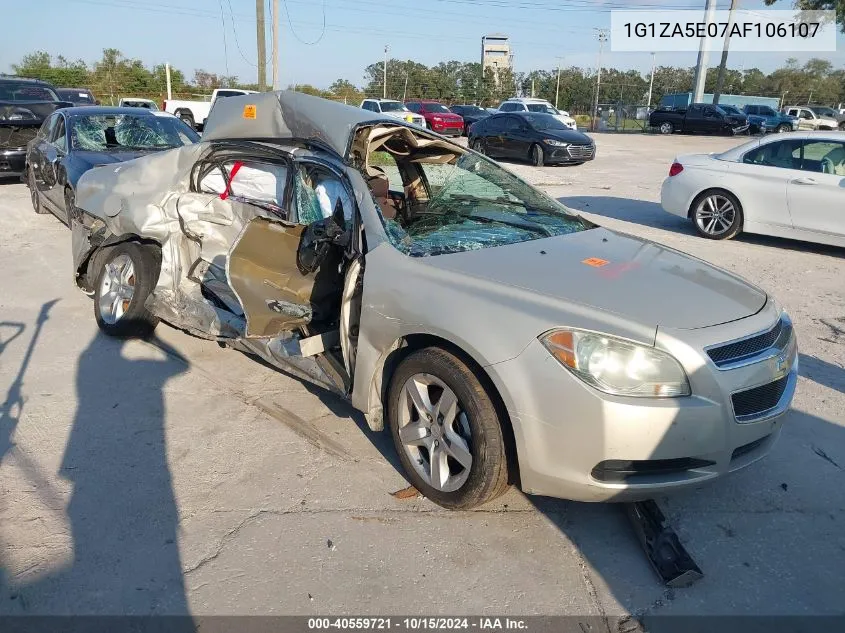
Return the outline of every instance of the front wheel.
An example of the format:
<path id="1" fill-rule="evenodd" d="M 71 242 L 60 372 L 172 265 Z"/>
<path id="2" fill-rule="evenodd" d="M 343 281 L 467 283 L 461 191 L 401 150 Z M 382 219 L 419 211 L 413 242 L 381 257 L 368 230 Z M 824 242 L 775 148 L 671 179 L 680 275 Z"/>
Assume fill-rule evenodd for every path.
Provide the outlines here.
<path id="1" fill-rule="evenodd" d="M 532 146 L 531 153 L 531 163 L 536 167 L 540 167 L 544 166 L 545 162 L 545 158 L 543 149 L 540 145 L 536 144 Z"/>
<path id="2" fill-rule="evenodd" d="M 840 123 L 838 127 L 839 130 L 845 132 L 845 121 L 844 121 Z"/>
<path id="3" fill-rule="evenodd" d="M 37 186 L 37 181 L 31 167 L 28 168 L 28 178 L 27 180 L 31 195 L 31 201 L 35 214 L 45 214 L 49 212 L 41 204 Z"/>
<path id="4" fill-rule="evenodd" d="M 741 205 L 734 195 L 726 191 L 711 191 L 702 194 L 693 202 L 691 216 L 696 230 L 700 236 L 708 239 L 719 240 L 731 239 L 741 232 L 743 218 Z"/>
<path id="5" fill-rule="evenodd" d="M 776 132 L 780 133 L 784 133 L 792 131 L 792 126 L 787 124 L 781 124 L 776 128 Z"/>
<path id="6" fill-rule="evenodd" d="M 100 328 L 106 335 L 123 338 L 149 336 L 158 323 L 158 319 L 146 309 L 145 303 L 158 280 L 160 265 L 160 255 L 156 247 L 133 242 L 124 242 L 111 247 L 99 258 L 101 265 L 95 288 L 94 301 L 95 320 Z"/>
<path id="7" fill-rule="evenodd" d="M 486 154 L 486 148 L 484 142 L 480 139 L 474 139 L 471 145 L 471 149 L 481 154 Z"/>
<path id="8" fill-rule="evenodd" d="M 441 348 L 429 347 L 412 353 L 400 363 L 392 377 L 388 397 L 388 424 L 401 462 L 410 482 L 425 496 L 444 507 L 452 509 L 469 509 L 490 501 L 502 494 L 508 487 L 508 465 L 504 438 L 498 412 L 489 395 L 472 370 L 457 356 Z"/>
<path id="9" fill-rule="evenodd" d="M 659 132 L 664 135 L 669 135 L 673 133 L 674 129 L 673 124 L 667 121 L 660 124 L 658 128 Z"/>

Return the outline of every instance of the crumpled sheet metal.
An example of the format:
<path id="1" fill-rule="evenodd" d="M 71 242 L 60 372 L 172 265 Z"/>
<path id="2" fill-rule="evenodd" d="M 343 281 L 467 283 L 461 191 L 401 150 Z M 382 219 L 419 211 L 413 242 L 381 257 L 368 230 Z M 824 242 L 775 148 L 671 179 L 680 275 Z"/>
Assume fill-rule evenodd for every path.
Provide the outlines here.
<path id="1" fill-rule="evenodd" d="M 328 147 L 340 157 L 345 158 L 352 130 L 359 125 L 370 122 L 399 122 L 395 119 L 340 103 L 292 91 L 278 91 L 229 97 L 216 100 L 204 125 L 203 140 L 236 139 L 299 139 L 316 141 Z"/>

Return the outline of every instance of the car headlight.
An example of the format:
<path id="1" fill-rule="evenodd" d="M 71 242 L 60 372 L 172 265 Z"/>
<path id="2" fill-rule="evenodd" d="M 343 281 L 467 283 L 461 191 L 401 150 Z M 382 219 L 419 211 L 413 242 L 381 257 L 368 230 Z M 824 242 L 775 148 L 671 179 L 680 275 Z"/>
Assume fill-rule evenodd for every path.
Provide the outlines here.
<path id="1" fill-rule="evenodd" d="M 440 122 L 443 121 L 442 117 L 437 116 L 433 116 L 432 119 L 432 120 L 436 122 Z"/>
<path id="2" fill-rule="evenodd" d="M 655 348 L 599 333 L 570 329 L 558 329 L 545 334 L 539 339 L 549 352 L 568 370 L 589 385 L 603 392 L 614 395 L 644 397 L 669 397 L 688 396 L 691 392 L 686 373 L 674 357 Z"/>
<path id="3" fill-rule="evenodd" d="M 565 142 L 553 139 L 545 139 L 542 141 L 548 145 L 558 147 L 567 147 L 571 144 Z"/>
<path id="4" fill-rule="evenodd" d="M 34 112 L 26 108 L 16 107 L 9 110 L 6 115 L 0 114 L 0 121 L 30 121 L 39 119 Z"/>

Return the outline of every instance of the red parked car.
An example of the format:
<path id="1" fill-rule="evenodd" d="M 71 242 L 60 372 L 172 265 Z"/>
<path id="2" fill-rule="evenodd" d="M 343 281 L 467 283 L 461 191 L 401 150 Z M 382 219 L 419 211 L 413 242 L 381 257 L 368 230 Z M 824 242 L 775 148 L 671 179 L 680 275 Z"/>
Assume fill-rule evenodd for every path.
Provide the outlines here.
<path id="1" fill-rule="evenodd" d="M 412 101 L 407 101 L 405 105 L 410 110 L 423 116 L 426 121 L 427 127 L 440 134 L 451 136 L 459 136 L 463 134 L 464 130 L 464 121 L 462 117 L 452 112 L 445 106 L 439 102 L 428 100 L 416 100 Z"/>

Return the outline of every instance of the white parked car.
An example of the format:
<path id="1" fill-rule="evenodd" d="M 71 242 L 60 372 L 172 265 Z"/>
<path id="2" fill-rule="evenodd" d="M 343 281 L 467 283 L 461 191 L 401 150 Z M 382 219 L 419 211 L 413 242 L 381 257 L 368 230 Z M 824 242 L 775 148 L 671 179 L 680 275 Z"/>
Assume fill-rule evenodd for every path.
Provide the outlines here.
<path id="1" fill-rule="evenodd" d="M 559 120 L 572 130 L 577 130 L 577 125 L 575 119 L 570 116 L 568 112 L 556 108 L 547 100 L 535 98 L 512 98 L 501 103 L 498 109 L 499 112 L 533 112 L 550 114 Z"/>
<path id="2" fill-rule="evenodd" d="M 155 101 L 150 99 L 130 97 L 124 97 L 119 100 L 118 107 L 126 107 L 143 108 L 154 111 L 158 111 L 159 109 Z"/>
<path id="3" fill-rule="evenodd" d="M 405 121 L 424 128 L 426 124 L 425 118 L 421 115 L 410 111 L 403 102 L 395 100 L 385 99 L 364 99 L 359 107 L 366 110 L 382 114 Z"/>
<path id="4" fill-rule="evenodd" d="M 661 204 L 667 212 L 690 219 L 701 236 L 711 239 L 729 239 L 744 231 L 840 246 L 845 245 L 845 132 L 799 132 L 776 134 L 746 143 L 721 154 L 699 154 L 680 156 L 675 159 L 661 189 Z"/>
<path id="5" fill-rule="evenodd" d="M 822 115 L 810 108 L 805 106 L 789 106 L 782 109 L 783 113 L 787 115 L 799 118 L 798 128 L 801 130 L 836 130 L 838 126 L 837 120 L 831 117 Z"/>
<path id="6" fill-rule="evenodd" d="M 181 119 L 189 126 L 196 129 L 202 127 L 215 102 L 220 98 L 236 96 L 240 96 L 248 94 L 255 94 L 257 91 L 236 89 L 215 89 L 209 98 L 200 100 L 174 100 L 172 99 L 164 100 L 162 110 L 173 114 Z"/>

